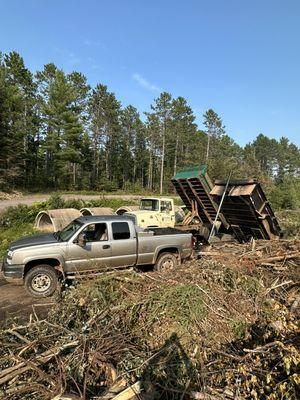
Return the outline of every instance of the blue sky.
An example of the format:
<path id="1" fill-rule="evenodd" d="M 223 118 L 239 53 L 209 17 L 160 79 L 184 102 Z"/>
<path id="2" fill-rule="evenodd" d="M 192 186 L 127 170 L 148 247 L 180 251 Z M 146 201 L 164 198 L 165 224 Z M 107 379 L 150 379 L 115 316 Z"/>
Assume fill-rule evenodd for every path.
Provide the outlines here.
<path id="1" fill-rule="evenodd" d="M 162 91 L 168 91 L 174 96 L 184 96 L 195 111 L 200 129 L 202 125 L 202 116 L 206 109 L 213 108 L 223 119 L 228 134 L 242 145 L 254 139 L 261 132 L 276 139 L 284 135 L 300 146 L 300 0 L 181 0 L 112 0 L 108 1 L 96 0 L 0 0 L 0 51 L 5 52 L 16 50 L 23 56 L 26 64 L 33 71 L 41 69 L 45 63 L 52 62 L 66 71 L 78 70 L 86 75 L 90 84 L 105 83 L 124 105 L 133 104 L 140 112 L 147 111 L 152 101 Z"/>

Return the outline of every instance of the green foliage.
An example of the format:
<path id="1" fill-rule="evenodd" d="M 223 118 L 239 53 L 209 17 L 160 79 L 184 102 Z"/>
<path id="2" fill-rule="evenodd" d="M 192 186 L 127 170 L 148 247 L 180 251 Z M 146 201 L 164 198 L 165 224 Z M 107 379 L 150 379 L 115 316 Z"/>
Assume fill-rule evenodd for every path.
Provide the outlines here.
<path id="1" fill-rule="evenodd" d="M 272 205 L 275 209 L 280 210 L 291 210 L 300 208 L 300 180 L 290 177 L 286 177 L 276 186 L 274 186 L 273 190 L 270 192 L 269 199 Z"/>
<path id="2" fill-rule="evenodd" d="M 49 208 L 54 209 L 64 208 L 65 204 L 65 202 L 64 200 L 59 194 L 55 193 L 53 194 L 52 194 L 47 202 L 49 206 Z"/>
<path id="3" fill-rule="evenodd" d="M 260 288 L 260 283 L 256 277 L 249 276 L 245 275 L 243 275 L 240 280 L 239 284 L 240 286 L 249 296 L 254 298 L 259 292 Z"/>
<path id="4" fill-rule="evenodd" d="M 205 317 L 205 308 L 203 304 L 203 294 L 196 286 L 185 284 L 178 286 L 171 286 L 165 289 L 163 292 L 157 291 L 145 296 L 141 304 L 138 304 L 132 311 L 133 314 L 139 315 L 141 311 L 146 312 L 147 318 L 149 324 L 160 322 L 160 319 L 169 319 L 171 324 L 177 322 L 179 330 L 181 326 L 185 330 L 191 325 Z"/>
<path id="5" fill-rule="evenodd" d="M 244 338 L 246 333 L 248 324 L 244 321 L 242 320 L 232 320 L 230 324 L 234 334 L 236 340 L 240 340 Z"/>
<path id="6" fill-rule="evenodd" d="M 30 206 L 20 204 L 20 205 L 14 207 L 10 207 L 4 212 L 0 216 L 0 227 L 16 227 L 20 224 L 27 223 L 33 223 L 37 214 L 43 209 L 46 204 L 44 203 L 39 203 L 34 205 Z"/>
<path id="7" fill-rule="evenodd" d="M 0 257 L 4 256 L 8 247 L 10 243 L 20 238 L 28 235 L 32 235 L 36 233 L 37 233 L 32 224 L 33 223 L 24 223 L 20 222 L 20 223 L 11 227 L 7 228 L 0 227 Z"/>
<path id="8" fill-rule="evenodd" d="M 224 272 L 222 275 L 222 283 L 226 290 L 230 291 L 234 291 L 236 289 L 237 285 L 237 272 L 229 268 L 225 268 Z"/>
<path id="9" fill-rule="evenodd" d="M 280 211 L 276 213 L 276 217 L 277 217 L 284 233 L 285 238 L 294 238 L 298 239 L 300 236 L 300 210 L 283 210 L 285 211 Z"/>

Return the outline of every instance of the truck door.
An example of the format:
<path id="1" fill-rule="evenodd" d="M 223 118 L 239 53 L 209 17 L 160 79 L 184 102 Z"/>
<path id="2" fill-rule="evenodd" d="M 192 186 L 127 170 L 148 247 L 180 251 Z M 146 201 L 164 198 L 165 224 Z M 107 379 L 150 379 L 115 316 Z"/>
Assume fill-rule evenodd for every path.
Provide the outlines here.
<path id="1" fill-rule="evenodd" d="M 161 211 L 160 217 L 162 221 L 161 222 L 161 226 L 166 227 L 174 227 L 175 225 L 175 214 L 172 206 L 172 202 L 167 200 L 162 200 L 160 204 L 160 213 Z"/>
<path id="2" fill-rule="evenodd" d="M 111 244 L 111 240 L 109 240 L 107 225 L 106 223 L 92 223 L 85 227 L 78 235 L 83 235 L 85 241 L 85 245 L 80 245 L 77 242 L 77 238 L 68 244 L 67 265 L 67 272 L 71 272 L 93 270 L 105 269 L 110 267 L 110 259 L 112 251 Z"/>
<path id="3" fill-rule="evenodd" d="M 128 224 L 130 223 L 123 221 L 125 222 L 112 222 L 111 225 L 112 237 L 111 246 L 112 250 L 111 261 L 111 266 L 114 267 L 130 266 L 135 265 L 137 256 L 137 242 L 136 233 L 133 224 Z"/>

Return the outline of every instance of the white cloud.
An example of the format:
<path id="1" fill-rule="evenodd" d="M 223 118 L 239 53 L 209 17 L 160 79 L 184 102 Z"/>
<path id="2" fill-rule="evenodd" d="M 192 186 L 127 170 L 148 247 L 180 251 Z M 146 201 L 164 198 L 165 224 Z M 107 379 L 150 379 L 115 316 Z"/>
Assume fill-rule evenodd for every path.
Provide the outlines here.
<path id="1" fill-rule="evenodd" d="M 58 47 L 54 47 L 55 51 L 62 57 L 65 62 L 72 66 L 74 66 L 80 64 L 81 60 L 80 58 L 76 56 L 77 55 L 67 49 L 60 48 Z"/>
<path id="2" fill-rule="evenodd" d="M 155 85 L 150 82 L 139 74 L 138 73 L 134 73 L 132 76 L 133 79 L 142 87 L 148 90 L 157 92 L 161 92 L 161 89 Z"/>
<path id="3" fill-rule="evenodd" d="M 87 38 L 85 38 L 82 42 L 83 45 L 87 47 L 96 47 L 104 49 L 106 49 L 106 45 L 103 43 L 96 40 L 92 40 Z"/>
<path id="4" fill-rule="evenodd" d="M 72 65 L 76 65 L 80 63 L 81 60 L 74 54 L 75 53 L 70 52 L 66 55 L 69 57 L 69 61 Z"/>
<path id="5" fill-rule="evenodd" d="M 94 58 L 89 56 L 88 58 L 87 56 L 87 61 L 91 68 L 92 69 L 98 69 L 100 68 L 98 64 L 96 62 Z"/>

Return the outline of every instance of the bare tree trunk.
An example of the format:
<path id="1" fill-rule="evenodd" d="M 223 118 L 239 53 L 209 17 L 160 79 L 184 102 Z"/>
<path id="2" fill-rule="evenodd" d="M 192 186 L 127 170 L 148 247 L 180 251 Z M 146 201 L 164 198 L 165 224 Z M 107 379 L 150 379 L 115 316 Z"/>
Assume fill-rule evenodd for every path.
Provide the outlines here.
<path id="1" fill-rule="evenodd" d="M 210 145 L 210 141 L 211 137 L 210 133 L 207 133 L 208 139 L 207 137 L 207 142 L 206 157 L 206 164 L 208 161 L 209 157 Z"/>
<path id="2" fill-rule="evenodd" d="M 27 139 L 28 141 L 27 132 L 27 104 L 25 100 L 24 115 L 24 126 L 23 128 L 25 132 L 24 139 L 23 137 L 24 154 L 25 156 L 23 161 L 23 165 L 25 176 L 24 175 L 23 187 L 26 187 L 27 185 L 28 173 L 28 166 L 26 160 L 27 157 L 26 157 L 28 149 L 28 144 Z"/>
<path id="3" fill-rule="evenodd" d="M 144 185 L 144 168 L 142 163 L 141 170 L 141 186 L 143 189 Z"/>
<path id="4" fill-rule="evenodd" d="M 133 173 L 133 183 L 137 182 L 136 181 L 137 167 L 136 163 L 137 165 L 136 160 L 136 153 L 134 157 Z"/>
<path id="5" fill-rule="evenodd" d="M 153 167 L 153 159 L 152 148 L 151 146 L 150 151 L 149 164 L 148 181 L 148 189 L 151 190 L 152 188 L 152 183 L 153 175 L 152 177 Z"/>
<path id="6" fill-rule="evenodd" d="M 93 134 L 93 157 L 92 176 L 92 184 L 94 188 L 95 186 L 95 182 L 99 181 L 98 180 L 99 174 L 99 165 L 100 161 L 99 156 L 99 142 L 98 144 L 99 134 L 95 132 Z"/>
<path id="7" fill-rule="evenodd" d="M 179 141 L 178 134 L 177 134 L 175 146 L 174 159 L 174 175 L 176 174 L 177 168 L 177 161 L 178 149 Z"/>
<path id="8" fill-rule="evenodd" d="M 161 158 L 161 166 L 160 183 L 160 194 L 164 193 L 163 192 L 163 182 L 164 168 L 165 150 L 165 126 L 163 129 L 162 153 Z"/>
<path id="9" fill-rule="evenodd" d="M 75 189 L 76 185 L 76 164 L 74 161 L 73 166 L 73 186 Z"/>
<path id="10" fill-rule="evenodd" d="M 105 163 L 106 177 L 109 181 L 110 178 L 110 174 L 109 161 L 109 151 L 110 153 L 108 146 L 106 146 L 105 153 Z"/>

